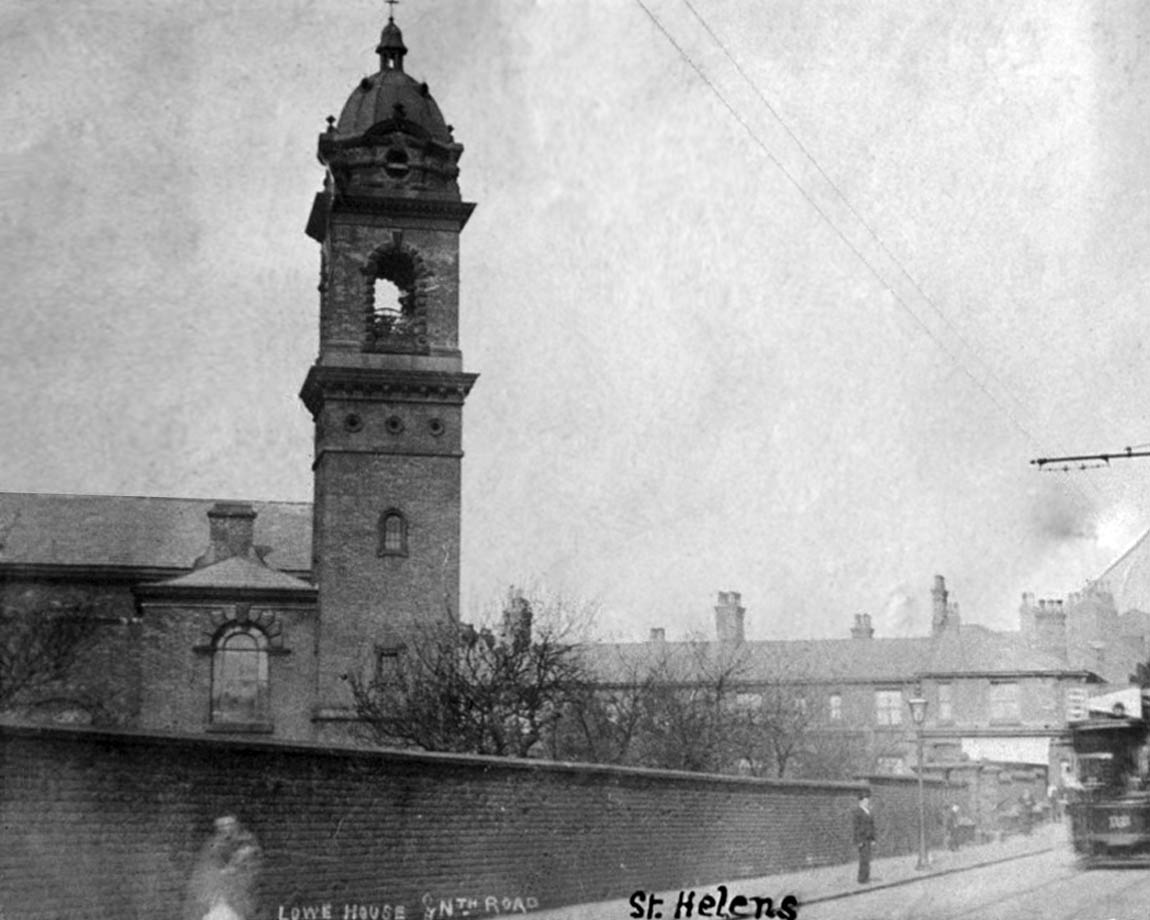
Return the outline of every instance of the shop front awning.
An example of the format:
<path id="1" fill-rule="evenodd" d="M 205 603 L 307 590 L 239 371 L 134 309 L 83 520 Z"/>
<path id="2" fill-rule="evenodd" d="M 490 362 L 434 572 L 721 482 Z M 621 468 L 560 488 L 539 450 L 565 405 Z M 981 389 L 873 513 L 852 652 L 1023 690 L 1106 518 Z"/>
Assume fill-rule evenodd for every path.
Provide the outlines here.
<path id="1" fill-rule="evenodd" d="M 998 763 L 1012 763 L 1045 766 L 1049 763 L 1049 753 L 1050 739 L 1045 737 L 965 737 L 961 739 L 961 751 L 972 760 L 983 760 Z"/>

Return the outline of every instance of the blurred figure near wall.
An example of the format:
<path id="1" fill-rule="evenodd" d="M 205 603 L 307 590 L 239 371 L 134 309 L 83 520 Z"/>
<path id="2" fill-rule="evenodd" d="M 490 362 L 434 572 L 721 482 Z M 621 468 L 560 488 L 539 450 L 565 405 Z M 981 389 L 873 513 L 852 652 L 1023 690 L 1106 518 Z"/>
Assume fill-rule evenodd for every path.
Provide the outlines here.
<path id="1" fill-rule="evenodd" d="M 258 900 L 257 889 L 261 858 L 260 848 L 254 835 L 232 814 L 215 819 L 215 833 L 203 847 L 190 880 L 184 913 L 184 920 L 251 920 L 255 915 Z"/>

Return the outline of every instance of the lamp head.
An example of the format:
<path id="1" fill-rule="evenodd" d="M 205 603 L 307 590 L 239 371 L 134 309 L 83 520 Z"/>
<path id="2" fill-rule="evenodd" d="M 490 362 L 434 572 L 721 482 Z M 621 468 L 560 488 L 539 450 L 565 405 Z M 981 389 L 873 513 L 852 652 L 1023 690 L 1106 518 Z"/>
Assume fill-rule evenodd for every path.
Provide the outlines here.
<path id="1" fill-rule="evenodd" d="M 915 725 L 920 726 L 925 722 L 927 708 L 927 701 L 918 690 L 915 696 L 908 700 L 912 719 Z"/>

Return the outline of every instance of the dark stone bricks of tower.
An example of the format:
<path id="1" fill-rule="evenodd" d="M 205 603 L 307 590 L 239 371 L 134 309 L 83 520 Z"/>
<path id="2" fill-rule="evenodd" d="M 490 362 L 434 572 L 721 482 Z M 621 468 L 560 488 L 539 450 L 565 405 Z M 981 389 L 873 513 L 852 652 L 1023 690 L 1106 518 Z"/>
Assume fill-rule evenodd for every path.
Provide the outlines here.
<path id="1" fill-rule="evenodd" d="M 403 72 L 404 44 L 399 30 L 390 19 L 380 38 L 380 72 L 363 79 L 319 140 L 318 155 L 327 172 L 323 192 L 317 196 L 306 232 L 321 244 L 320 350 L 300 395 L 315 420 L 314 570 L 319 589 L 318 696 L 321 714 L 336 718 L 349 699 L 342 675 L 371 668 L 380 651 L 398 647 L 416 624 L 458 617 L 462 407 L 476 375 L 464 373 L 458 344 L 459 236 L 474 206 L 460 200 L 457 162 L 462 154 L 427 87 Z"/>

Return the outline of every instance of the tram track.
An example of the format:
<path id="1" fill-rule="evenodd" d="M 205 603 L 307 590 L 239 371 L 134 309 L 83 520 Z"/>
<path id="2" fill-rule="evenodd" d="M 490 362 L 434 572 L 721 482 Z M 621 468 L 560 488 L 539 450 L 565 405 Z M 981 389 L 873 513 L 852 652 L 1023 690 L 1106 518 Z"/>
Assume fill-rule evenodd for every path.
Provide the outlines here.
<path id="1" fill-rule="evenodd" d="M 1101 878 L 1092 870 L 1068 867 L 1022 888 L 1016 889 L 1004 895 L 1000 890 L 990 897 L 969 901 L 959 910 L 946 913 L 929 913 L 930 920 L 968 920 L 972 917 L 993 918 L 999 916 L 1030 920 L 1048 916 L 1046 911 L 1037 912 L 1025 905 L 1036 895 L 1049 896 L 1052 890 L 1065 885 L 1077 894 L 1077 899 L 1068 895 L 1065 904 L 1068 916 L 1091 918 L 1110 917 L 1112 913 L 1105 904 L 1099 904 L 1090 891 L 1092 886 L 1074 884 L 1082 881 Z M 1129 870 L 1111 870 L 1113 878 L 1107 877 L 1107 900 L 1122 900 L 1126 893 L 1146 885 L 1146 876 L 1141 873 L 1129 873 L 1128 880 L 1121 884 L 1118 879 Z M 1075 900 L 1082 900 L 1083 904 L 1075 904 Z"/>
<path id="2" fill-rule="evenodd" d="M 1038 892 L 1045 892 L 1053 885 L 1071 880 L 1080 874 L 1080 870 L 1068 869 L 1052 877 L 1046 877 L 1040 882 L 1023 889 L 1015 891 L 1005 897 L 998 895 L 988 900 L 967 904 L 958 912 L 942 915 L 932 916 L 931 920 L 968 920 L 972 916 L 978 916 L 989 907 L 1002 907 L 1012 902 L 1025 899 Z M 1016 915 L 1021 918 L 1028 918 L 1033 915 L 1024 912 Z"/>

